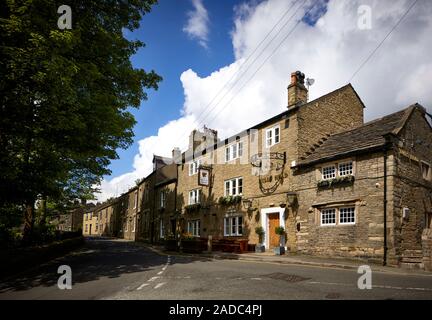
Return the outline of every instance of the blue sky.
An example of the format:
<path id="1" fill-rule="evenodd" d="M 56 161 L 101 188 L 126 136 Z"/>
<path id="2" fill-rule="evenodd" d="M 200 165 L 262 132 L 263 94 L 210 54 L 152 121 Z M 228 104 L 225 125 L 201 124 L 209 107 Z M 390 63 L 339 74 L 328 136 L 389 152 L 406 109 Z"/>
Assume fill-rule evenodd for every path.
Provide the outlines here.
<path id="1" fill-rule="evenodd" d="M 139 110 L 134 109 L 130 110 L 135 116 L 137 123 L 134 129 L 135 135 L 134 144 L 126 150 L 118 149 L 119 159 L 113 161 L 110 167 L 113 177 L 130 171 L 132 167 L 134 155 L 138 153 L 138 146 L 137 142 L 147 136 L 154 135 L 162 124 L 179 117 L 184 101 L 184 95 L 180 77 L 181 73 L 190 68 L 202 76 L 206 76 L 223 66 L 233 62 L 234 58 L 230 34 L 233 27 L 233 7 L 240 2 L 235 0 L 209 1 L 204 2 L 209 13 L 210 20 L 209 25 L 210 31 L 209 35 L 208 48 L 204 48 L 182 31 L 188 19 L 187 12 L 192 10 L 192 3 L 186 0 L 178 1 L 163 0 L 153 7 L 152 11 L 143 18 L 140 28 L 132 33 L 127 33 L 128 39 L 138 39 L 147 44 L 132 59 L 133 66 L 147 70 L 153 69 L 164 78 L 157 91 L 148 91 L 148 100 L 143 102 Z"/>
<path id="2" fill-rule="evenodd" d="M 169 157 L 174 146 L 186 150 L 188 134 L 194 129 L 200 129 L 204 125 L 217 130 L 221 140 L 286 110 L 287 89 L 291 72 L 299 70 L 316 81 L 309 91 L 309 99 L 312 100 L 351 82 L 366 106 L 363 117 L 368 121 L 402 109 L 417 101 L 432 113 L 432 92 L 429 87 L 432 80 L 432 43 L 429 38 L 432 31 L 432 1 L 419 1 L 412 7 L 413 0 L 254 0 L 250 1 L 242 0 L 162 0 L 143 18 L 140 28 L 132 33 L 124 32 L 128 38 L 141 40 L 147 45 L 131 58 L 136 68 L 153 69 L 163 77 L 159 90 L 148 92 L 149 101 L 144 101 L 139 110 L 133 109 L 136 120 L 134 144 L 126 150 L 117 150 L 120 158 L 109 165 L 113 173 L 102 180 L 100 200 L 117 195 L 134 185 L 134 181 L 149 174 L 152 169 L 151 162 L 153 153 Z M 364 21 L 364 6 L 370 14 L 370 28 L 360 28 L 358 23 Z M 223 87 L 234 76 L 234 82 L 228 87 Z"/>
<path id="3" fill-rule="evenodd" d="M 177 1 L 163 0 L 153 7 L 152 11 L 143 18 L 140 28 L 132 33 L 126 32 L 128 39 L 139 39 L 147 45 L 132 57 L 133 66 L 147 70 L 153 69 L 163 78 L 158 91 L 148 91 L 148 101 L 143 101 L 139 110 L 131 109 L 138 123 L 134 128 L 135 136 L 134 143 L 126 150 L 118 149 L 119 158 L 111 163 L 112 177 L 131 171 L 134 155 L 138 153 L 138 146 L 137 142 L 147 136 L 155 135 L 161 126 L 171 120 L 179 118 L 184 101 L 184 94 L 180 77 L 181 73 L 188 69 L 192 69 L 201 77 L 206 77 L 212 72 L 234 61 L 232 41 L 230 33 L 233 29 L 234 7 L 244 2 L 240 0 L 207 1 L 203 2 L 209 14 L 209 31 L 208 47 L 204 48 L 196 41 L 190 38 L 183 30 L 188 18 L 188 12 L 193 9 L 192 1 L 187 0 Z M 325 13 L 328 0 L 324 0 L 322 5 L 315 7 L 318 9 L 305 16 L 304 21 L 313 26 L 320 16 Z"/>

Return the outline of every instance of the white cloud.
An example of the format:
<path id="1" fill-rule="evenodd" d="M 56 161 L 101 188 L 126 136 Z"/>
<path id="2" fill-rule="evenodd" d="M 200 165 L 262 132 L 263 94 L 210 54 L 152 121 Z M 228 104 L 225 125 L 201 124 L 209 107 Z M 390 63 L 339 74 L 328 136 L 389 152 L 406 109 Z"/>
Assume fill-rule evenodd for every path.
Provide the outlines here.
<path id="1" fill-rule="evenodd" d="M 183 29 L 186 34 L 193 39 L 199 40 L 197 41 L 202 47 L 207 48 L 209 29 L 209 20 L 208 13 L 206 9 L 203 4 L 203 0 L 192 0 L 193 10 L 188 12 L 188 20 L 186 24 Z"/>
<path id="2" fill-rule="evenodd" d="M 178 146 L 185 150 L 190 130 L 204 124 L 219 131 L 219 137 L 224 138 L 285 110 L 287 103 L 287 89 L 292 71 L 299 70 L 316 80 L 310 91 L 310 98 L 314 99 L 346 84 L 357 69 L 396 23 L 412 2 L 411 0 L 384 1 L 354 1 L 333 0 L 328 3 L 327 11 L 314 26 L 301 23 L 249 83 L 240 92 L 239 89 L 277 45 L 295 26 L 294 18 L 285 27 L 254 65 L 247 68 L 254 59 L 246 59 L 292 3 L 286 0 L 270 0 L 257 3 L 244 3 L 236 8 L 232 38 L 235 61 L 205 77 L 200 77 L 192 70 L 185 71 L 181 76 L 185 97 L 181 118 L 164 125 L 156 135 L 139 141 L 140 153 L 134 158 L 134 172 L 104 182 L 102 200 L 114 189 L 116 184 L 123 186 L 134 181 L 135 177 L 142 177 L 151 172 L 151 162 L 153 153 L 169 156 L 173 147 Z M 429 87 L 432 82 L 432 42 L 429 37 L 432 32 L 432 1 L 419 1 L 398 27 L 352 81 L 353 85 L 366 105 L 365 116 L 367 121 L 401 109 L 418 101 L 432 113 L 432 92 Z M 366 4 L 372 7 L 372 30 L 359 30 L 357 26 L 357 7 Z M 214 108 L 205 108 L 230 78 L 246 72 L 231 92 L 227 92 L 226 87 L 214 102 L 221 102 Z M 303 17 L 306 9 L 300 8 L 296 17 Z"/>

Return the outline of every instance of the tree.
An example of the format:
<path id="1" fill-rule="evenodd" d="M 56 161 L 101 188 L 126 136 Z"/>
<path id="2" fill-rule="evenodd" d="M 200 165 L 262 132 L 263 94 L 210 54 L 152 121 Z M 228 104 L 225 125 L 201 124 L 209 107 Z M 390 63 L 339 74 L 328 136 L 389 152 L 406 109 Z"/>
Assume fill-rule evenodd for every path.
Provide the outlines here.
<path id="1" fill-rule="evenodd" d="M 112 159 L 119 158 L 115 149 L 128 147 L 132 142 L 135 120 L 128 107 L 138 108 L 141 101 L 147 99 L 146 89 L 157 89 L 161 77 L 154 72 L 133 68 L 130 58 L 144 43 L 125 39 L 123 29 L 133 30 L 138 28 L 142 16 L 150 11 L 156 0 L 73 0 L 68 2 L 72 10 L 72 29 L 59 30 L 57 26 L 58 14 L 57 9 L 65 1 L 45 0 L 0 1 L 0 171 L 0 209 L 18 205 L 24 210 L 25 235 L 30 235 L 34 222 L 34 206 L 37 198 L 61 199 L 87 196 L 93 185 L 99 181 L 104 174 L 109 174 L 107 167 Z"/>

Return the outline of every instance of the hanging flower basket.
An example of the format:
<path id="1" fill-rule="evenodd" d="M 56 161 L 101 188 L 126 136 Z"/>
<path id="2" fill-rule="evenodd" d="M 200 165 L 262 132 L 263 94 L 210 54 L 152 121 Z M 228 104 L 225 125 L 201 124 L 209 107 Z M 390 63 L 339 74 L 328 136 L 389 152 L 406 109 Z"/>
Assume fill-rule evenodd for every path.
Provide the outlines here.
<path id="1" fill-rule="evenodd" d="M 195 203 L 197 204 L 193 204 L 185 206 L 185 212 L 188 213 L 198 212 L 201 208 L 201 204 L 199 203 Z"/>
<path id="2" fill-rule="evenodd" d="M 317 186 L 319 188 L 331 188 L 332 186 L 345 185 L 351 184 L 355 181 L 355 177 L 351 175 L 347 175 L 349 176 L 338 177 L 333 179 L 325 180 L 318 181 Z"/>
<path id="3" fill-rule="evenodd" d="M 221 197 L 219 198 L 218 203 L 221 205 L 229 206 L 230 205 L 235 205 L 241 203 L 242 198 L 243 197 L 238 195 L 236 196 L 231 196 Z"/>

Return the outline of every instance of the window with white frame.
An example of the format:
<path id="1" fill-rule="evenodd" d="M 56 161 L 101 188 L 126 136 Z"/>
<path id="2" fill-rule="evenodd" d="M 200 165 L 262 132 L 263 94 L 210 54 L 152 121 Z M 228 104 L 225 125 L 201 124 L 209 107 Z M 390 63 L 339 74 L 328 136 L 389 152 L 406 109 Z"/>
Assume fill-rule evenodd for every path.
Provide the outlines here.
<path id="1" fill-rule="evenodd" d="M 280 129 L 279 125 L 278 125 L 268 129 L 266 129 L 265 139 L 266 137 L 266 147 L 268 148 L 280 142 Z"/>
<path id="2" fill-rule="evenodd" d="M 225 193 L 224 191 L 225 196 L 231 196 L 242 195 L 243 181 L 242 177 L 237 177 L 239 178 L 236 178 L 228 180 L 225 181 Z"/>
<path id="3" fill-rule="evenodd" d="M 354 225 L 356 222 L 356 213 L 355 206 L 347 206 L 349 207 L 331 208 L 325 208 L 320 211 L 320 222 L 321 226 L 349 225 Z"/>
<path id="4" fill-rule="evenodd" d="M 233 217 L 228 217 L 224 218 L 224 236 L 242 236 L 243 230 L 243 217 L 241 216 L 231 216 Z"/>
<path id="5" fill-rule="evenodd" d="M 322 177 L 324 180 L 331 179 L 335 178 L 336 176 L 336 168 L 333 164 L 332 166 L 324 167 L 322 169 Z"/>
<path id="6" fill-rule="evenodd" d="M 321 212 L 321 220 L 320 218 L 321 224 L 322 226 L 327 225 L 336 225 L 336 209 L 334 208 L 330 209 L 322 209 Z"/>
<path id="7" fill-rule="evenodd" d="M 338 166 L 339 172 L 338 171 L 339 176 L 344 176 L 353 175 L 353 163 L 351 160 L 350 162 L 342 163 L 341 162 Z"/>
<path id="8" fill-rule="evenodd" d="M 136 224 L 136 216 L 134 216 L 132 222 L 132 230 L 130 231 L 135 232 Z"/>
<path id="9" fill-rule="evenodd" d="M 189 232 L 192 236 L 199 237 L 200 235 L 200 220 L 191 220 L 193 221 L 188 221 L 188 234 Z"/>
<path id="10" fill-rule="evenodd" d="M 341 177 L 354 175 L 354 166 L 352 161 L 348 161 L 346 162 L 342 162 L 338 164 L 334 164 L 326 166 L 321 168 L 321 172 L 322 178 L 323 180 L 327 180 L 336 178 L 337 176 Z"/>
<path id="11" fill-rule="evenodd" d="M 87 234 L 88 230 L 88 224 L 86 224 L 85 227 L 85 231 Z"/>
<path id="12" fill-rule="evenodd" d="M 243 142 L 236 142 L 225 148 L 225 161 L 228 162 L 235 159 L 240 158 L 243 154 Z"/>
<path id="13" fill-rule="evenodd" d="M 125 221 L 125 226 L 124 231 L 127 232 L 128 230 L 128 220 Z"/>
<path id="14" fill-rule="evenodd" d="M 423 161 L 421 161 L 421 167 L 422 175 L 423 179 L 428 180 L 432 180 L 432 175 L 431 168 L 429 164 Z"/>
<path id="15" fill-rule="evenodd" d="M 190 176 L 194 175 L 198 173 L 199 166 L 201 165 L 201 160 L 193 160 L 189 165 L 189 176 Z"/>
<path id="16" fill-rule="evenodd" d="M 160 238 L 163 239 L 165 234 L 165 228 L 163 220 L 160 220 Z"/>
<path id="17" fill-rule="evenodd" d="M 200 202 L 200 194 L 201 190 L 199 189 L 196 189 L 189 191 L 189 205 L 196 204 Z"/>
<path id="18" fill-rule="evenodd" d="M 348 207 L 344 208 L 340 208 L 339 211 L 339 224 L 355 224 L 355 207 Z"/>
<path id="19" fill-rule="evenodd" d="M 99 225 L 97 222 L 95 225 L 95 230 L 97 233 L 99 226 Z"/>
<path id="20" fill-rule="evenodd" d="M 165 208 L 166 204 L 166 191 L 162 190 L 161 192 L 160 190 L 160 208 Z"/>
<path id="21" fill-rule="evenodd" d="M 149 190 L 147 186 L 146 187 L 144 190 L 144 201 L 148 201 L 149 199 Z"/>

